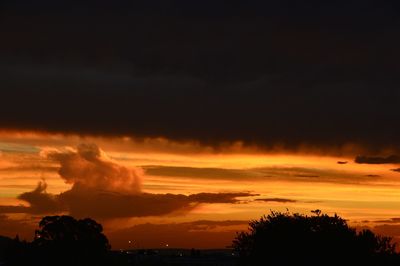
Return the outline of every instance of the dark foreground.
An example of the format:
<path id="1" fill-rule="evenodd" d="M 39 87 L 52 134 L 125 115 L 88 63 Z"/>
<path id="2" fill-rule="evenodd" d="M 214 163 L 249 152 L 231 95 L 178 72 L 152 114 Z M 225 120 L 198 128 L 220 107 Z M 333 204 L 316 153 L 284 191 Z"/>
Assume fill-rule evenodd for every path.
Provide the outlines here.
<path id="1" fill-rule="evenodd" d="M 237 255 L 230 249 L 213 249 L 205 250 L 183 249 L 149 249 L 143 250 L 128 250 L 112 251 L 115 265 L 189 265 L 205 265 L 226 266 L 237 265 Z"/>
<path id="2" fill-rule="evenodd" d="M 0 238 L 0 265 L 17 266 L 35 265 L 40 266 L 128 266 L 137 265 L 141 266 L 152 265 L 211 265 L 226 266 L 230 265 L 253 266 L 276 265 L 339 266 L 354 265 L 371 266 L 400 266 L 400 254 L 396 248 L 396 243 L 389 237 L 377 235 L 368 229 L 360 230 L 349 227 L 346 221 L 337 215 L 331 216 L 324 214 L 319 210 L 315 210 L 311 216 L 299 214 L 273 212 L 249 223 L 249 230 L 238 234 L 232 243 L 232 249 L 208 250 L 182 249 L 156 249 L 112 250 L 107 238 L 102 232 L 102 226 L 92 219 L 88 218 L 78 220 L 69 216 L 46 216 L 39 222 L 39 229 L 35 231 L 35 237 L 32 242 L 20 241 L 18 235 L 13 239 L 5 237 Z"/>

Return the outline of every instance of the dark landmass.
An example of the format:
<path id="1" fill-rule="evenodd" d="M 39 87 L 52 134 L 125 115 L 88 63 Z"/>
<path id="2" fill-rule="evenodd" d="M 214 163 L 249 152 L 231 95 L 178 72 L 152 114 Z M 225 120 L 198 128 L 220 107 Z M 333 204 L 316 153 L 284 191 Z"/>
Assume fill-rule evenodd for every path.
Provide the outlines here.
<path id="1" fill-rule="evenodd" d="M 331 216 L 324 214 L 319 210 L 313 210 L 311 216 L 287 212 L 283 213 L 271 211 L 270 215 L 265 215 L 258 220 L 250 221 L 248 231 L 239 233 L 232 241 L 232 247 L 223 249 L 205 249 L 201 250 L 177 248 L 112 250 L 107 238 L 102 232 L 102 225 L 89 218 L 78 220 L 70 216 L 46 216 L 40 222 L 32 242 L 21 241 L 17 236 L 13 239 L 5 237 L 0 237 L 0 265 L 13 266 L 40 265 L 45 266 L 81 266 L 94 265 L 98 266 L 195 265 L 206 265 L 225 266 L 238 265 L 242 266 L 275 265 L 300 265 L 317 266 L 324 265 L 333 266 L 342 265 L 389 266 L 400 265 L 400 255 L 396 250 L 396 245 L 390 237 L 377 235 L 371 231 L 366 229 L 359 231 L 349 226 L 345 220 L 337 215 Z M 181 237 L 178 232 L 175 237 Z"/>

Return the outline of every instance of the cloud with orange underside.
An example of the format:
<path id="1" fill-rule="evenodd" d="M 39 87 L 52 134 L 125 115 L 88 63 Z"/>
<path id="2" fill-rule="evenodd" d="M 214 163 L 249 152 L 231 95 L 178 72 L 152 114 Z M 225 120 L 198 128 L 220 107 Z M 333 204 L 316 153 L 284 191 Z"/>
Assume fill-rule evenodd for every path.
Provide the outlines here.
<path id="1" fill-rule="evenodd" d="M 38 186 L 32 191 L 21 194 L 18 198 L 30 204 L 27 206 L 0 206 L 0 213 L 29 213 L 36 214 L 59 213 L 67 213 L 79 217 L 87 216 L 97 218 L 138 217 L 164 215 L 179 211 L 188 212 L 200 204 L 225 203 L 240 203 L 238 198 L 258 195 L 248 192 L 216 193 L 201 193 L 188 195 L 167 193 L 159 194 L 145 193 L 141 191 L 141 179 L 137 170 L 120 165 L 109 158 L 95 144 L 83 144 L 74 149 L 67 149 L 63 151 L 45 151 L 43 155 L 60 164 L 59 175 L 66 182 L 72 184 L 72 188 L 57 195 L 46 192 L 46 182 L 39 182 Z"/>

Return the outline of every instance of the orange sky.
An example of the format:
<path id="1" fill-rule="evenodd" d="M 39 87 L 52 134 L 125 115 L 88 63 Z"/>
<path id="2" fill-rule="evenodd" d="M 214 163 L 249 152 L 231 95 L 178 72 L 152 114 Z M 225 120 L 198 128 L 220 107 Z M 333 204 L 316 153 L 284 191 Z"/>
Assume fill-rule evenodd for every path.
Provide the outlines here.
<path id="1" fill-rule="evenodd" d="M 103 224 L 114 248 L 147 247 L 178 247 L 215 248 L 228 246 L 236 231 L 246 229 L 249 220 L 258 218 L 271 210 L 277 210 L 306 213 L 317 208 L 328 214 L 337 213 L 347 219 L 355 226 L 369 226 L 379 232 L 400 238 L 400 224 L 391 218 L 400 217 L 400 190 L 399 173 L 392 171 L 398 165 L 386 164 L 358 164 L 354 162 L 355 147 L 349 146 L 329 153 L 305 148 L 296 152 L 288 153 L 277 148 L 270 151 L 261 150 L 256 147 L 245 147 L 239 142 L 218 150 L 195 143 L 183 143 L 171 142 L 165 139 L 148 139 L 139 141 L 129 138 L 109 138 L 24 132 L 2 131 L 0 137 L 0 235 L 14 236 L 17 232 L 27 238 L 32 237 L 35 224 L 43 215 L 69 213 L 79 216 L 91 215 Z M 98 193 L 106 194 L 112 205 L 96 206 Z M 23 210 L 18 209 L 20 205 L 25 206 Z M 342 165 L 337 161 L 348 162 Z M 36 187 L 42 181 L 42 187 Z"/>

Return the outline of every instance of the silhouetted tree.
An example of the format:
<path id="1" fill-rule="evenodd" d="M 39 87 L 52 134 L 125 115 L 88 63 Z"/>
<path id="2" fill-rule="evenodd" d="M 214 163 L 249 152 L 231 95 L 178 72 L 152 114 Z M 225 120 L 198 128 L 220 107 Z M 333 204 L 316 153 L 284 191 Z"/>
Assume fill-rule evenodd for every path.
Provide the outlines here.
<path id="1" fill-rule="evenodd" d="M 103 229 L 101 225 L 92 219 L 88 219 L 77 220 L 69 216 L 47 216 L 42 219 L 39 224 L 39 229 L 35 231 L 35 237 L 33 242 L 20 241 L 17 237 L 11 241 L 7 248 L 7 254 L 6 258 L 7 265 L 39 265 L 43 266 L 58 265 L 68 266 L 77 265 L 110 265 L 109 260 L 109 256 L 110 246 L 106 236 L 102 233 Z"/>
<path id="2" fill-rule="evenodd" d="M 47 216 L 42 219 L 39 224 L 39 229 L 35 231 L 35 238 L 32 244 L 37 253 L 42 255 L 41 260 L 47 264 L 52 265 L 56 264 L 73 265 L 96 265 L 103 263 L 110 248 L 109 242 L 106 237 L 102 232 L 103 230 L 102 226 L 95 221 L 89 218 L 77 220 L 69 216 Z"/>
<path id="3" fill-rule="evenodd" d="M 329 216 L 318 210 L 311 216 L 296 214 L 273 212 L 257 221 L 250 221 L 249 226 L 249 231 L 239 233 L 233 242 L 233 246 L 240 257 L 240 264 L 245 265 L 359 265 L 395 265 L 399 262 L 395 247 L 390 238 L 378 236 L 369 230 L 358 232 L 354 229 L 349 227 L 346 221 L 337 215 Z"/>

